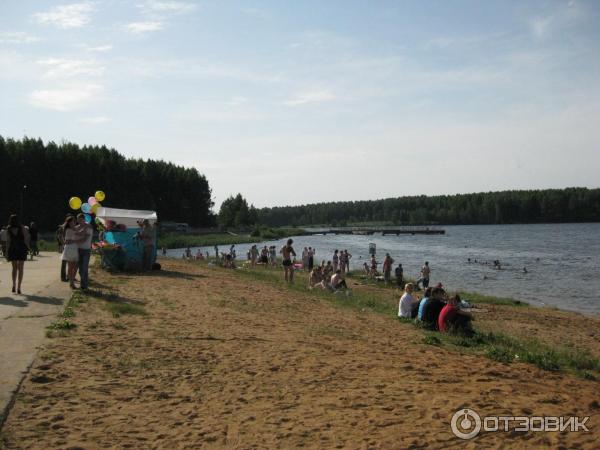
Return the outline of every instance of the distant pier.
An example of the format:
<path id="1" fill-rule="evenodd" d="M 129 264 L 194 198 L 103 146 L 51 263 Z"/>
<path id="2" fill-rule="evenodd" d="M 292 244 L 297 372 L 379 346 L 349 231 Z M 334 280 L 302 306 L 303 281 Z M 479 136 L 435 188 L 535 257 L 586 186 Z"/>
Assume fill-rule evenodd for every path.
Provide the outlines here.
<path id="1" fill-rule="evenodd" d="M 305 230 L 304 235 L 325 235 L 329 234 L 340 235 L 372 235 L 376 233 L 379 233 L 383 235 L 396 235 L 396 236 L 404 234 L 415 235 L 444 235 L 446 230 L 433 227 L 410 227 L 388 228 L 362 227 L 360 228 L 337 228 L 313 230 Z"/>

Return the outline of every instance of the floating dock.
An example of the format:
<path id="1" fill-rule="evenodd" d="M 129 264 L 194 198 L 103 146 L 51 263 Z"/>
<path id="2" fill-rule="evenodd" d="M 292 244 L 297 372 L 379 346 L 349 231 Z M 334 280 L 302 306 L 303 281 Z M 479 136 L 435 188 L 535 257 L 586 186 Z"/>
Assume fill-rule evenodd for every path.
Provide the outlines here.
<path id="1" fill-rule="evenodd" d="M 396 236 L 404 234 L 415 235 L 419 234 L 422 235 L 441 235 L 445 234 L 445 230 L 437 228 L 427 227 L 403 227 L 399 228 L 336 228 L 320 230 L 305 230 L 304 235 L 325 235 L 329 234 L 340 235 L 340 234 L 347 235 L 374 235 L 375 233 L 379 233 L 383 235 L 396 235 Z"/>

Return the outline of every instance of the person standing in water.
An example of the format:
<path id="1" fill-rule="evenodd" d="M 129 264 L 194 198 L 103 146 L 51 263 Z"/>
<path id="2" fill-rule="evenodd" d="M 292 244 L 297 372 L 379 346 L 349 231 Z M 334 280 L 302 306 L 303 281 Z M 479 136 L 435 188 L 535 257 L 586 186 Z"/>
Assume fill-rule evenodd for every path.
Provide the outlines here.
<path id="1" fill-rule="evenodd" d="M 283 259 L 282 263 L 284 268 L 284 277 L 287 282 L 293 283 L 294 269 L 292 260 L 292 256 L 295 258 L 296 254 L 292 246 L 293 242 L 293 239 L 288 239 L 287 243 L 280 249 Z"/>

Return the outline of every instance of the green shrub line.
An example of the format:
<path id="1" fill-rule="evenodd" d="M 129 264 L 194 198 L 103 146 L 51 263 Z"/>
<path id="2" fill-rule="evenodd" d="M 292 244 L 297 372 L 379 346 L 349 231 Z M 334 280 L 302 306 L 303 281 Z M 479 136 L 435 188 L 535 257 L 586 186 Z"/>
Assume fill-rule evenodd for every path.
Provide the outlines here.
<path id="1" fill-rule="evenodd" d="M 423 332 L 423 343 L 481 355 L 502 363 L 522 362 L 532 364 L 544 370 L 569 372 L 581 377 L 594 380 L 600 378 L 600 360 L 585 349 L 547 344 L 535 339 L 522 339 L 506 335 L 502 333 L 478 330 L 475 322 L 475 336 L 468 337 L 424 330 L 412 320 L 397 317 L 398 300 L 400 291 L 396 288 L 386 287 L 377 292 L 362 292 L 352 291 L 351 296 L 344 293 L 335 294 L 319 289 L 308 290 L 308 275 L 304 272 L 296 272 L 294 284 L 286 284 L 281 269 L 259 267 L 255 269 L 247 268 L 233 271 L 235 274 L 257 281 L 272 284 L 279 287 L 284 286 L 293 291 L 301 293 L 315 300 L 320 299 L 327 301 L 338 307 L 359 310 L 368 310 L 394 318 L 401 324 L 417 327 Z M 489 296 L 469 292 L 459 291 L 460 295 L 475 304 L 481 303 L 488 304 L 507 305 L 513 307 L 525 307 L 527 303 L 512 299 Z M 210 266 L 217 270 L 228 270 L 215 266 Z M 348 279 L 358 281 L 355 274 Z M 194 264 L 207 264 L 200 262 L 194 262 Z"/>
<path id="2" fill-rule="evenodd" d="M 220 233 L 216 234 L 168 233 L 161 233 L 158 240 L 158 247 L 170 249 L 190 247 L 206 247 L 248 243 L 255 243 L 272 240 L 276 240 L 291 236 L 299 236 L 305 233 L 304 229 L 296 228 L 271 228 L 263 226 L 257 227 L 248 234 L 240 234 Z"/>

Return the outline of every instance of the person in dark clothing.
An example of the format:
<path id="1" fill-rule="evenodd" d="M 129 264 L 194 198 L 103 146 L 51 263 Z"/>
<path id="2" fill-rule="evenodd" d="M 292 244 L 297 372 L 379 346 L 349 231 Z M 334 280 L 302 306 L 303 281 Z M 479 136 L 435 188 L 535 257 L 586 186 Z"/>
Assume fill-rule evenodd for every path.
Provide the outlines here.
<path id="1" fill-rule="evenodd" d="M 38 230 L 37 226 L 35 222 L 31 222 L 29 227 L 30 241 L 31 258 L 32 260 L 34 255 L 35 256 L 39 255 L 38 244 L 37 245 L 38 239 Z"/>
<path id="2" fill-rule="evenodd" d="M 27 227 L 20 224 L 17 215 L 13 214 L 9 218 L 7 229 L 7 251 L 6 258 L 12 265 L 12 292 L 21 294 L 21 286 L 23 277 L 24 263 L 27 259 L 27 255 L 30 243 L 29 236 L 29 231 Z"/>
<path id="3" fill-rule="evenodd" d="M 399 264 L 397 268 L 395 270 L 396 282 L 398 287 L 403 288 L 404 288 L 403 275 L 403 269 L 402 264 Z"/>
<path id="4" fill-rule="evenodd" d="M 423 311 L 422 321 L 425 327 L 432 330 L 438 330 L 438 319 L 441 311 L 445 304 L 444 300 L 445 296 L 445 291 L 441 288 L 434 288 L 432 291 L 431 297 L 424 306 Z"/>

